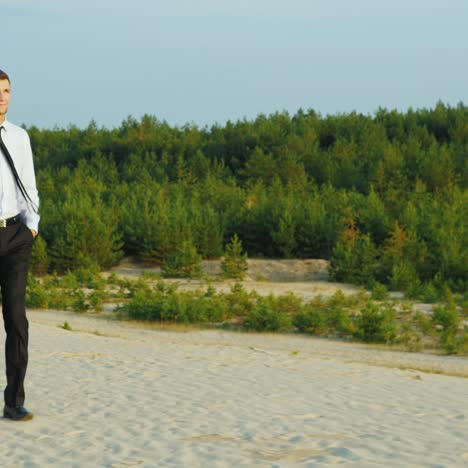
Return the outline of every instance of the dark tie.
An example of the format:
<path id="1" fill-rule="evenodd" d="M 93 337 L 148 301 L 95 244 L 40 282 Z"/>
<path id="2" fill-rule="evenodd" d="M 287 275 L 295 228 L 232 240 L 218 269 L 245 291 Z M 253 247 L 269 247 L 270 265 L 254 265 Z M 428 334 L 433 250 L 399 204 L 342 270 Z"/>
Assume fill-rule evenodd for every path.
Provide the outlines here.
<path id="1" fill-rule="evenodd" d="M 32 200 L 26 190 L 17 172 L 10 154 L 2 138 L 2 131 L 6 129 L 2 126 L 0 128 L 0 148 L 6 159 L 14 177 L 17 185 L 26 202 L 32 209 L 36 213 L 38 213 L 38 208 L 36 204 Z"/>

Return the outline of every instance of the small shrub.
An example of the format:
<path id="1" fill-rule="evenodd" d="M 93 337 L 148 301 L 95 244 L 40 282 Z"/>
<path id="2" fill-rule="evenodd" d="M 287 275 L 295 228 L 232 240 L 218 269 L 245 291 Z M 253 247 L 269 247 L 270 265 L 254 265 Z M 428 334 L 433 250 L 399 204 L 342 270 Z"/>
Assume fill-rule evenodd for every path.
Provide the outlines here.
<path id="1" fill-rule="evenodd" d="M 401 329 L 396 341 L 404 346 L 407 351 L 413 352 L 417 352 L 422 350 L 422 346 L 421 337 L 419 333 L 414 329 L 410 323 L 405 322 L 401 325 Z"/>
<path id="2" fill-rule="evenodd" d="M 197 252 L 196 248 L 191 241 L 184 241 L 176 250 L 174 253 L 165 258 L 161 271 L 162 277 L 183 277 L 194 278 L 202 276 L 201 256 Z"/>
<path id="3" fill-rule="evenodd" d="M 461 346 L 461 341 L 456 334 L 451 332 L 443 331 L 440 335 L 439 342 L 442 347 L 447 354 L 458 354 L 460 350 Z"/>
<path id="4" fill-rule="evenodd" d="M 224 258 L 221 264 L 222 273 L 224 278 L 232 278 L 242 280 L 245 276 L 248 269 L 247 254 L 242 252 L 242 244 L 237 235 L 235 233 L 230 243 L 226 245 L 226 250 Z"/>
<path id="5" fill-rule="evenodd" d="M 98 290 L 94 290 L 89 294 L 88 298 L 90 309 L 96 311 L 102 311 L 105 298 L 106 297 L 104 292 Z"/>
<path id="6" fill-rule="evenodd" d="M 309 306 L 316 309 L 320 309 L 324 310 L 328 307 L 328 303 L 327 302 L 323 297 L 322 295 L 316 295 L 308 302 Z"/>
<path id="7" fill-rule="evenodd" d="M 73 296 L 73 291 L 71 294 L 69 290 L 65 290 L 61 288 L 52 288 L 48 290 L 48 309 L 65 310 L 72 306 Z"/>
<path id="8" fill-rule="evenodd" d="M 61 328 L 68 331 L 72 331 L 72 328 L 66 320 L 60 327 Z"/>
<path id="9" fill-rule="evenodd" d="M 256 302 L 258 295 L 254 292 L 247 292 L 240 282 L 236 282 L 231 288 L 230 293 L 224 295 L 226 303 L 227 310 L 226 311 L 228 317 L 237 316 L 245 316 L 249 314 L 255 307 Z"/>
<path id="10" fill-rule="evenodd" d="M 340 307 L 333 307 L 326 312 L 326 324 L 330 331 L 335 331 L 342 335 L 346 335 L 352 332 L 352 323 L 348 312 Z"/>
<path id="11" fill-rule="evenodd" d="M 389 298 L 389 294 L 388 290 L 386 286 L 378 282 L 376 282 L 373 287 L 372 290 L 371 298 L 374 300 L 383 301 L 388 299 Z"/>
<path id="12" fill-rule="evenodd" d="M 290 292 L 277 297 L 271 296 L 270 295 L 268 299 L 271 303 L 274 308 L 282 313 L 287 314 L 293 314 L 302 309 L 303 299 L 295 295 L 291 292 Z"/>
<path id="13" fill-rule="evenodd" d="M 109 274 L 106 280 L 107 284 L 119 286 L 120 284 L 120 278 L 116 275 L 117 274 L 113 272 Z"/>
<path id="14" fill-rule="evenodd" d="M 434 335 L 433 321 L 431 317 L 424 313 L 420 311 L 419 311 L 415 313 L 414 319 L 418 327 L 423 334 L 428 335 Z"/>
<path id="15" fill-rule="evenodd" d="M 356 307 L 360 308 L 365 306 L 368 303 L 370 295 L 369 294 L 366 290 L 362 288 L 352 296 L 349 297 L 349 300 L 353 299 L 355 301 L 351 304 L 348 305 L 351 307 Z"/>
<path id="16" fill-rule="evenodd" d="M 88 268 L 80 268 L 74 271 L 73 273 L 78 283 L 81 287 L 85 287 L 91 289 L 98 289 L 102 288 L 105 283 L 100 274 L 99 266 L 95 264 L 91 264 Z"/>
<path id="17" fill-rule="evenodd" d="M 26 306 L 32 308 L 48 308 L 49 304 L 49 296 L 47 291 L 39 282 L 32 284 L 28 284 L 26 291 Z"/>
<path id="18" fill-rule="evenodd" d="M 440 325 L 443 331 L 449 333 L 453 334 L 457 332 L 460 321 L 459 315 L 455 307 L 445 306 L 439 306 L 435 307 L 432 315 L 432 320 L 435 325 Z"/>
<path id="19" fill-rule="evenodd" d="M 431 280 L 430 282 L 426 283 L 421 287 L 420 296 L 419 295 L 420 300 L 421 300 L 426 303 L 434 303 L 440 300 L 440 293 L 435 286 Z"/>
<path id="20" fill-rule="evenodd" d="M 86 296 L 84 292 L 80 289 L 73 291 L 73 298 L 71 306 L 72 306 L 73 311 L 78 312 L 83 312 L 89 309 L 90 307 L 86 300 Z"/>
<path id="21" fill-rule="evenodd" d="M 356 317 L 355 324 L 356 328 L 354 332 L 355 336 L 365 342 L 386 343 L 390 343 L 394 341 L 396 337 L 396 325 L 395 312 L 393 308 L 387 305 L 380 308 L 374 303 L 368 302 L 366 306 L 361 310 L 361 314 Z"/>
<path id="22" fill-rule="evenodd" d="M 213 297 L 202 296 L 193 299 L 190 303 L 187 309 L 189 320 L 189 322 L 222 322 L 225 318 L 225 313 L 226 307 L 225 302 L 222 297 L 211 296 Z"/>
<path id="23" fill-rule="evenodd" d="M 72 272 L 69 271 L 62 277 L 59 283 L 60 288 L 73 289 L 77 289 L 80 285 L 76 275 Z"/>
<path id="24" fill-rule="evenodd" d="M 109 285 L 112 285 L 117 286 L 122 290 L 124 290 L 130 288 L 130 286 L 135 282 L 128 278 L 118 277 L 115 273 L 111 273 L 105 282 Z"/>
<path id="25" fill-rule="evenodd" d="M 335 308 L 350 306 L 353 301 L 348 297 L 345 295 L 341 289 L 338 289 L 333 295 L 328 298 L 327 302 L 326 302 L 328 307 Z"/>
<path id="26" fill-rule="evenodd" d="M 258 301 L 257 306 L 248 314 L 243 323 L 243 327 L 248 330 L 263 331 L 269 331 L 273 332 L 278 331 L 285 330 L 291 326 L 291 320 L 289 316 L 277 310 L 273 309 L 267 301 Z"/>
<path id="27" fill-rule="evenodd" d="M 138 289 L 128 303 L 118 308 L 118 313 L 125 314 L 128 318 L 140 320 L 162 321 L 187 323 L 220 322 L 225 319 L 226 307 L 224 296 L 216 294 L 212 291 L 207 296 L 205 292 L 200 290 L 196 291 L 177 292 L 176 285 L 171 285 L 167 286 L 160 280 L 152 290 L 144 288 Z"/>
<path id="28" fill-rule="evenodd" d="M 151 293 L 151 288 L 149 284 L 144 281 L 140 278 L 136 281 L 127 281 L 123 289 L 127 291 L 126 297 L 131 298 L 138 294 L 144 294 L 148 297 Z M 164 283 L 162 283 L 163 289 L 165 288 Z M 156 287 L 161 284 L 158 282 Z"/>
<path id="29" fill-rule="evenodd" d="M 316 308 L 309 303 L 303 309 L 303 310 L 293 316 L 293 325 L 301 332 L 315 334 L 322 334 L 326 329 L 326 322 L 325 318 L 324 311 Z"/>
<path id="30" fill-rule="evenodd" d="M 169 292 L 166 297 L 161 297 L 157 302 L 160 307 L 160 320 L 162 321 L 177 322 L 186 324 L 195 322 L 195 316 L 191 309 L 193 301 L 189 301 L 187 296 L 179 293 L 173 293 Z"/>
<path id="31" fill-rule="evenodd" d="M 44 277 L 42 281 L 42 285 L 46 288 L 56 288 L 60 287 L 61 280 L 55 272 L 54 274 L 47 276 Z"/>
<path id="32" fill-rule="evenodd" d="M 211 284 L 208 284 L 207 288 L 204 295 L 206 297 L 215 297 L 217 296 L 217 292 L 215 287 L 210 283 Z"/>
<path id="33" fill-rule="evenodd" d="M 407 319 L 411 319 L 413 315 L 413 307 L 411 302 L 409 301 L 403 301 L 399 302 L 399 309 L 398 316 Z"/>
<path id="34" fill-rule="evenodd" d="M 121 317 L 125 316 L 130 319 L 139 320 L 160 320 L 161 316 L 159 307 L 153 302 L 148 301 L 148 299 L 146 298 L 135 294 L 129 302 L 123 305 L 118 306 L 115 310 L 118 316 Z"/>
<path id="35" fill-rule="evenodd" d="M 186 315 L 184 310 L 181 315 L 181 307 L 177 302 L 175 298 L 177 298 L 176 285 L 167 286 L 160 280 L 153 289 L 141 282 L 138 287 L 133 287 L 130 300 L 125 304 L 117 308 L 118 315 L 126 315 L 128 318 L 138 320 L 156 320 L 160 321 L 169 320 L 174 320 L 178 317 Z"/>
<path id="36" fill-rule="evenodd" d="M 462 338 L 457 336 L 460 322 L 460 317 L 453 302 L 453 298 L 449 295 L 447 305 L 435 307 L 432 317 L 433 323 L 441 329 L 439 333 L 439 342 L 443 349 L 449 354 L 456 354 L 463 348 Z"/>

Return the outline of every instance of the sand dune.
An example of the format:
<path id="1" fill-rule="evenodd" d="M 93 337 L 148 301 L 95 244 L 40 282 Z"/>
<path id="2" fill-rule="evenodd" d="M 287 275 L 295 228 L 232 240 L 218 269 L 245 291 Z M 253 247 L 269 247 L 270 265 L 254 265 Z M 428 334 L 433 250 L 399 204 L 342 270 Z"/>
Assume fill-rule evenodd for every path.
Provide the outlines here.
<path id="1" fill-rule="evenodd" d="M 327 281 L 328 275 L 329 261 L 317 259 L 283 259 L 279 260 L 265 259 L 248 259 L 248 272 L 242 284 L 246 291 L 254 291 L 261 295 L 293 293 L 307 302 L 318 296 L 328 297 L 334 294 L 339 290 L 346 294 L 354 294 L 363 289 L 355 285 Z M 161 268 L 157 266 L 145 266 L 131 257 L 124 257 L 118 265 L 102 275 L 106 278 L 111 272 L 120 277 L 134 279 L 145 273 L 161 274 Z M 234 279 L 224 280 L 220 277 L 222 263 L 218 260 L 203 260 L 202 265 L 203 272 L 211 278 L 210 285 L 220 292 L 227 293 L 236 282 Z M 206 289 L 207 283 L 206 279 L 171 278 L 165 278 L 163 282 L 171 284 L 177 283 L 179 290 L 185 290 Z"/>
<path id="2" fill-rule="evenodd" d="M 468 462 L 468 379 L 456 375 L 468 375 L 468 362 L 466 358 L 392 352 L 355 344 L 341 343 L 297 336 L 246 334 L 209 330 L 176 331 L 160 330 L 65 312 L 30 311 L 29 315 L 31 335 L 26 406 L 35 413 L 34 421 L 23 423 L 1 420 L 0 457 L 2 466 L 113 467 L 146 466 L 203 467 L 270 467 L 347 465 L 352 466 L 466 466 Z M 65 320 L 74 331 L 58 328 Z"/>

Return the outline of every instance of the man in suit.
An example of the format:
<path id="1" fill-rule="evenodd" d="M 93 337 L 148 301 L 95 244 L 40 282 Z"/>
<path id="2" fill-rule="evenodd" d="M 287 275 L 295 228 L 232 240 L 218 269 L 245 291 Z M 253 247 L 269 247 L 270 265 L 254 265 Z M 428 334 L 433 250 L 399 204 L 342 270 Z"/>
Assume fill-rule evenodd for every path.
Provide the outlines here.
<path id="1" fill-rule="evenodd" d="M 0 285 L 2 296 L 2 310 L 6 335 L 5 352 L 7 384 L 4 393 L 4 417 L 16 421 L 24 421 L 32 419 L 33 415 L 23 406 L 25 397 L 24 382 L 28 360 L 28 324 L 25 307 L 25 296 L 27 276 L 33 241 L 38 231 L 39 218 L 38 209 L 39 201 L 36 185 L 32 153 L 29 137 L 26 131 L 8 121 L 6 117 L 10 102 L 11 86 L 9 75 L 0 70 Z"/>

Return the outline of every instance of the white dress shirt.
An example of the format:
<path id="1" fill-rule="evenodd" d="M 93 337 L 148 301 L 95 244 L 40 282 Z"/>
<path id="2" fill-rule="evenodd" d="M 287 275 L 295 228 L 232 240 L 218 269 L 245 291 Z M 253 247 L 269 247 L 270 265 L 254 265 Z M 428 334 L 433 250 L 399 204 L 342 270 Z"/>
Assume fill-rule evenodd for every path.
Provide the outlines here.
<path id="1" fill-rule="evenodd" d="M 10 154 L 18 174 L 28 194 L 37 207 L 39 206 L 39 200 L 36 183 L 32 152 L 29 136 L 25 130 L 5 120 L 0 126 L 5 130 L 0 130 L 2 139 Z M 30 228 L 38 232 L 38 226 L 40 217 L 26 202 L 17 185 L 9 165 L 0 149 L 0 219 L 4 219 L 13 217 L 19 214 L 23 222 Z"/>

